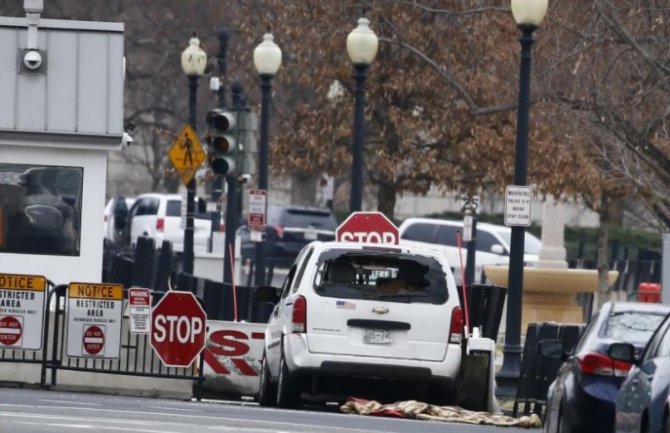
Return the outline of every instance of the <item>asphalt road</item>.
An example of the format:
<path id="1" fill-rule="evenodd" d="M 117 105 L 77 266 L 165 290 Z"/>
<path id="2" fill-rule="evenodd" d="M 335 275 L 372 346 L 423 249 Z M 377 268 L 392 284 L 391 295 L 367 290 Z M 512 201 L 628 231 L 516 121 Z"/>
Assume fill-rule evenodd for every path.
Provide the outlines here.
<path id="1" fill-rule="evenodd" d="M 334 411 L 286 410 L 261 408 L 254 404 L 242 404 L 230 402 L 208 401 L 198 402 L 50 391 L 5 388 L 0 390 L 0 433 L 70 433 L 75 432 L 182 433 L 206 432 L 281 433 L 342 433 L 346 432 L 423 433 L 484 433 L 500 431 L 499 427 L 478 426 L 450 423 L 359 416 L 342 414 Z M 505 428 L 505 433 L 517 433 L 528 430 L 514 428 Z"/>

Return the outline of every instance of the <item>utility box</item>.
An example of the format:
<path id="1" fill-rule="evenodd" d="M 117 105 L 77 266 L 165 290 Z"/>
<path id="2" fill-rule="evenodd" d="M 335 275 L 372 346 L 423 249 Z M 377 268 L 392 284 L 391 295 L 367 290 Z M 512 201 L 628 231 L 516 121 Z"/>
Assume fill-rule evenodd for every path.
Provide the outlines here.
<path id="1" fill-rule="evenodd" d="M 77 281 L 100 282 L 102 271 L 103 223 L 108 151 L 119 149 L 124 141 L 123 115 L 124 85 L 124 24 L 117 23 L 41 19 L 41 1 L 26 1 L 26 18 L 0 17 L 0 157 L 0 272 L 42 275 L 57 284 Z"/>

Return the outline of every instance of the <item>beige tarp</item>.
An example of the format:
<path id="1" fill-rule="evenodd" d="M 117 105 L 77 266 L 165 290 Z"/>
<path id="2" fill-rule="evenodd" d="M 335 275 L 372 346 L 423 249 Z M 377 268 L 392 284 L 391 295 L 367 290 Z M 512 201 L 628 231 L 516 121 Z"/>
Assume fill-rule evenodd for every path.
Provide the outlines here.
<path id="1" fill-rule="evenodd" d="M 470 411 L 456 406 L 437 406 L 412 400 L 383 405 L 377 401 L 351 398 L 339 409 L 345 413 L 366 415 L 396 417 L 451 422 L 486 425 L 523 427 L 524 428 L 539 428 L 542 424 L 540 418 L 535 414 L 518 418 L 502 415 L 496 415 L 485 412 Z"/>

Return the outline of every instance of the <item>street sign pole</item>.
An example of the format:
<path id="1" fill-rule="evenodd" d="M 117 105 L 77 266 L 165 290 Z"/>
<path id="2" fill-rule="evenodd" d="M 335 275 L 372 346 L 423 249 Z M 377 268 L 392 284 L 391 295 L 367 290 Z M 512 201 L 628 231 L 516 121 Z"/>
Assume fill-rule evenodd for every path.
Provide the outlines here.
<path id="1" fill-rule="evenodd" d="M 186 226 L 184 234 L 183 253 L 184 259 L 182 269 L 184 273 L 193 275 L 194 257 L 194 206 L 196 183 L 194 176 L 188 183 L 187 188 L 187 203 Z M 195 131 L 196 119 L 196 105 L 198 81 L 198 76 L 189 76 L 189 123 Z"/>

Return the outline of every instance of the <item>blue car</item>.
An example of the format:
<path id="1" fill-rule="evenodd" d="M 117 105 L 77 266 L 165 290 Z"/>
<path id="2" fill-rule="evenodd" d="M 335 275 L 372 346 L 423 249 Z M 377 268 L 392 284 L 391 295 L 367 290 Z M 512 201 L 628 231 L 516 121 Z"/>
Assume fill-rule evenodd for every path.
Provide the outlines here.
<path id="1" fill-rule="evenodd" d="M 619 357 L 625 361 L 634 360 L 635 364 L 622 386 L 616 400 L 615 431 L 619 433 L 633 432 L 637 433 L 666 432 L 670 431 L 669 393 L 670 385 L 670 316 L 659 327 L 652 337 L 639 361 L 634 359 L 633 348 L 622 345 L 619 351 Z"/>
<path id="2" fill-rule="evenodd" d="M 657 304 L 637 303 L 605 303 L 592 318 L 583 333 L 572 354 L 564 354 L 561 341 L 553 340 L 540 343 L 540 351 L 543 356 L 566 359 L 549 389 L 547 399 L 547 406 L 544 430 L 548 433 L 590 432 L 612 432 L 614 425 L 614 404 L 619 389 L 632 365 L 633 359 L 625 360 L 613 359 L 612 346 L 617 347 L 617 343 L 627 343 L 626 347 L 631 349 L 634 356 L 639 356 L 655 330 L 670 311 L 670 307 Z"/>

